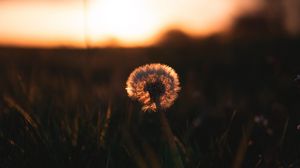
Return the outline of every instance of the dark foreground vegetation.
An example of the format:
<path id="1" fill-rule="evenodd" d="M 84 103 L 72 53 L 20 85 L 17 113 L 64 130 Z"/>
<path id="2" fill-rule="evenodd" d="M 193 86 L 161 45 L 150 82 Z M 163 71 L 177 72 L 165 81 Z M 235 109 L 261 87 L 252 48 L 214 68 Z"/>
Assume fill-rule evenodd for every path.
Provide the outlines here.
<path id="1" fill-rule="evenodd" d="M 213 37 L 203 41 L 188 40 L 182 43 L 163 43 L 159 46 L 148 48 L 113 48 L 84 50 L 80 49 L 42 49 L 0 48 L 0 168 L 20 167 L 79 167 L 132 168 L 136 167 L 147 168 L 173 168 L 177 167 L 200 168 L 242 167 L 246 168 L 263 167 L 277 168 L 300 167 L 300 92 L 299 81 L 295 80 L 300 70 L 300 40 L 296 38 L 272 38 L 222 41 Z M 176 102 L 166 113 L 170 126 L 173 131 L 179 157 L 174 158 L 174 149 L 170 149 L 167 140 L 163 138 L 157 113 L 143 113 L 138 103 L 132 101 L 126 96 L 125 83 L 130 72 L 138 65 L 156 62 L 168 64 L 176 70 L 180 77 L 182 89 Z"/>

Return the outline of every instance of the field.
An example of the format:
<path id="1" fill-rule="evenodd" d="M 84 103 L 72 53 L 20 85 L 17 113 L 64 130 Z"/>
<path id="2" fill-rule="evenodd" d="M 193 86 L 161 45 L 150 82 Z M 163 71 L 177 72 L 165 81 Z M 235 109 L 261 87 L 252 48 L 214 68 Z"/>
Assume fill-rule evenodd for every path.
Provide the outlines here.
<path id="1" fill-rule="evenodd" d="M 222 40 L 213 37 L 203 40 L 193 40 L 180 43 L 163 44 L 146 48 L 93 48 L 87 49 L 65 48 L 49 49 L 0 47 L 0 168 L 19 167 L 61 167 L 150 168 L 219 168 L 223 167 L 244 168 L 266 167 L 275 168 L 300 168 L 300 82 L 296 79 L 300 69 L 300 38 L 277 37 L 260 39 L 248 39 Z M 174 68 L 179 75 L 182 89 L 174 105 L 165 112 L 167 120 L 174 137 L 164 135 L 158 113 L 141 111 L 141 105 L 127 97 L 125 86 L 128 76 L 135 67 L 149 63 L 164 63 Z M 170 144 L 170 139 L 176 143 L 175 147 Z"/>

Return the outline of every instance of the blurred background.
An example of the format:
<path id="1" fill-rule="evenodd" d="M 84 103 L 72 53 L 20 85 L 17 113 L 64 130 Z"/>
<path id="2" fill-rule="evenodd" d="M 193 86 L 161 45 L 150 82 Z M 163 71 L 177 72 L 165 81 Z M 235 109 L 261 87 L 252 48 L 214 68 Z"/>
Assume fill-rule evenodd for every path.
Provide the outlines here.
<path id="1" fill-rule="evenodd" d="M 300 71 L 300 0 L 143 0 L 0 0 L 0 167 L 105 167 L 192 167 L 235 167 L 300 167 L 300 80 L 298 75 Z M 176 102 L 166 113 L 171 128 L 174 134 L 180 161 L 173 158 L 173 152 L 161 136 L 157 113 L 141 113 L 139 104 L 129 99 L 125 90 L 125 83 L 130 72 L 140 65 L 158 62 L 172 66 L 179 75 L 182 89 Z"/>
<path id="2" fill-rule="evenodd" d="M 296 0 L 277 0 L 273 1 L 263 0 L 228 0 L 222 1 L 214 0 L 210 1 L 200 0 L 191 0 L 187 1 L 179 0 L 175 2 L 168 0 L 162 2 L 157 0 L 127 0 L 123 1 L 113 0 L 66 0 L 60 1 L 44 0 L 40 1 L 32 0 L 2 0 L 0 8 L 1 30 L 1 45 L 8 45 L 34 47 L 52 47 L 69 46 L 85 48 L 87 44 L 93 47 L 102 47 L 114 45 L 126 47 L 131 46 L 148 46 L 157 43 L 162 36 L 171 29 L 175 29 L 183 31 L 189 35 L 195 37 L 205 37 L 215 34 L 227 34 L 233 32 L 227 36 L 232 36 L 237 34 L 250 36 L 268 33 L 274 35 L 284 34 L 294 36 L 299 34 L 299 2 Z"/>

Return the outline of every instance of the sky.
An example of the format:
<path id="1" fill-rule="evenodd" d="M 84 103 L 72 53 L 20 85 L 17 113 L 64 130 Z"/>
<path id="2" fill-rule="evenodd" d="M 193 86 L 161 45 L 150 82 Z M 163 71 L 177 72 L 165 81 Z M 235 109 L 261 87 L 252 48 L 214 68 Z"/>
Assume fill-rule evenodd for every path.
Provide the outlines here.
<path id="1" fill-rule="evenodd" d="M 110 45 L 117 42 L 120 46 L 145 46 L 155 42 L 162 33 L 169 29 L 177 29 L 182 30 L 191 35 L 203 36 L 226 30 L 230 27 L 236 17 L 242 13 L 256 9 L 258 5 L 258 0 L 152 0 L 50 0 L 0 0 L 0 45 L 9 45 L 28 46 L 47 47 L 66 46 L 85 47 L 87 43 L 91 46 L 103 46 Z"/>

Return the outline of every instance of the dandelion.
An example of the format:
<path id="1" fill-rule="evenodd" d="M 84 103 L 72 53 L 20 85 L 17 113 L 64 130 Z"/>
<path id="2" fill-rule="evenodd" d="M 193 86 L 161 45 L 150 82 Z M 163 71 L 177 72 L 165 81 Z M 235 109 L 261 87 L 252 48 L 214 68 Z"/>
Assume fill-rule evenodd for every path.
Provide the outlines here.
<path id="1" fill-rule="evenodd" d="M 155 64 L 149 64 L 136 68 L 130 75 L 127 81 L 127 85 L 126 89 L 129 97 L 133 99 L 137 100 L 143 104 L 142 109 L 145 111 L 150 110 L 155 112 L 159 112 L 160 120 L 161 124 L 162 134 L 170 147 L 171 153 L 174 163 L 178 167 L 183 167 L 182 159 L 176 145 L 175 138 L 176 138 L 173 134 L 165 115 L 162 111 L 170 107 L 178 96 L 178 92 L 180 91 L 180 85 L 177 73 L 170 67 L 162 64 L 157 63 Z"/>
<path id="2" fill-rule="evenodd" d="M 180 85 L 177 73 L 170 67 L 162 64 L 157 63 L 155 64 L 149 64 L 136 68 L 130 75 L 127 81 L 127 85 L 126 89 L 129 97 L 133 99 L 137 100 L 143 104 L 142 110 L 146 111 L 148 110 L 155 111 L 159 109 L 166 109 L 170 107 L 178 96 L 178 92 L 180 91 Z"/>

